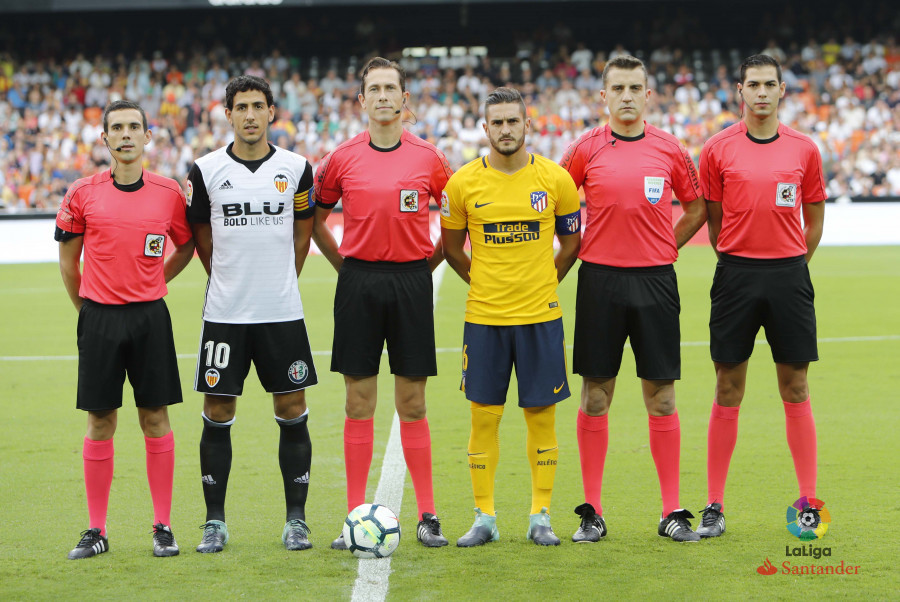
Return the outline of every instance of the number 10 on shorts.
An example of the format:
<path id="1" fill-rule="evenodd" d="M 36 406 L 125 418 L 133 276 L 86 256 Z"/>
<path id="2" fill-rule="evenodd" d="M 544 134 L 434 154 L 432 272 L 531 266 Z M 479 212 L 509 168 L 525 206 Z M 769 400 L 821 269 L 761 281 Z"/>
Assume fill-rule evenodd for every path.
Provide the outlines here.
<path id="1" fill-rule="evenodd" d="M 224 370 L 228 365 L 230 354 L 230 346 L 226 343 L 219 343 L 217 344 L 213 341 L 207 341 L 203 346 L 205 353 L 205 363 L 208 368 L 204 375 L 207 385 L 211 388 L 215 387 L 218 383 L 220 379 L 220 374 L 216 368 Z"/>
<path id="2" fill-rule="evenodd" d="M 206 353 L 205 365 L 209 367 L 215 366 L 216 368 L 225 369 L 228 365 L 230 354 L 230 346 L 226 343 L 219 343 L 217 344 L 213 341 L 207 341 L 203 347 Z"/>

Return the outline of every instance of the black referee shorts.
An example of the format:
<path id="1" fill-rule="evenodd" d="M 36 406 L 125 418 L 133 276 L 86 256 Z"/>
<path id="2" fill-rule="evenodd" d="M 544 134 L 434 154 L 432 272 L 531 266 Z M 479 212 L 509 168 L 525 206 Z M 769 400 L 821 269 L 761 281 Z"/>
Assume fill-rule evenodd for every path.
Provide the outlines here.
<path id="1" fill-rule="evenodd" d="M 183 402 L 170 316 L 164 300 L 160 300 L 112 306 L 85 300 L 78 317 L 77 340 L 79 355 L 77 398 L 77 408 L 88 411 L 100 411 L 116 409 L 122 406 L 123 385 L 126 374 L 133 389 L 137 407 L 157 407 Z"/>
<path id="2" fill-rule="evenodd" d="M 412 377 L 431 376 L 437 374 L 435 347 L 433 307 L 433 286 L 431 272 L 425 260 L 407 263 L 385 262 L 368 262 L 346 257 L 339 272 L 334 304 L 334 334 L 331 370 L 345 375 L 370 376 L 378 374 L 382 351 L 386 340 L 391 374 Z"/>
<path id="3" fill-rule="evenodd" d="M 573 369 L 575 373 L 592 378 L 609 378 L 617 376 L 620 368 L 626 337 L 630 340 L 636 363 L 637 377 L 649 380 L 680 380 L 681 367 L 680 352 L 680 302 L 675 271 L 672 265 L 635 268 L 622 268 L 582 262 L 578 274 L 573 359 Z"/>
<path id="4" fill-rule="evenodd" d="M 755 338 L 761 326 L 765 328 L 765 336 L 771 348 L 773 360 L 779 363 L 803 363 L 818 360 L 814 291 L 805 257 L 801 256 L 781 259 L 756 259 L 739 257 L 722 253 L 719 257 L 711 290 L 710 350 L 713 361 L 723 363 L 741 363 L 749 359 L 753 351 Z"/>

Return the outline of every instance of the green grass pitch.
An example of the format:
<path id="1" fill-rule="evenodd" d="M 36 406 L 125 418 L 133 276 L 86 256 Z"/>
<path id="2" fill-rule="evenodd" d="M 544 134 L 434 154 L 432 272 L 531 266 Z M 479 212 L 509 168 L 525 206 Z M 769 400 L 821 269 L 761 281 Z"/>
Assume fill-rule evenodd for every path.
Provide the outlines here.
<path id="1" fill-rule="evenodd" d="M 784 528 L 786 507 L 797 497 L 796 482 L 784 434 L 784 420 L 768 346 L 756 345 L 727 491 L 728 532 L 721 539 L 678 545 L 655 534 L 661 500 L 648 444 L 647 423 L 632 359 L 627 352 L 610 417 L 610 444 L 604 484 L 604 510 L 611 534 L 600 544 L 577 546 L 568 540 L 578 524 L 572 509 L 582 501 L 575 424 L 580 382 L 570 380 L 576 395 L 558 407 L 560 456 L 552 509 L 553 527 L 564 543 L 558 548 L 540 549 L 525 540 L 530 496 L 529 472 L 524 453 L 524 421 L 513 394 L 501 427 L 501 461 L 497 479 L 497 507 L 501 541 L 478 549 L 424 549 L 415 542 L 415 501 L 408 475 L 400 514 L 405 536 L 392 561 L 388 600 L 595 599 L 601 597 L 667 599 L 718 598 L 767 599 L 896 598 L 898 587 L 896 527 L 900 493 L 897 392 L 900 387 L 900 247 L 821 248 L 810 267 L 817 293 L 821 361 L 811 366 L 810 380 L 819 441 L 819 494 L 834 517 L 828 534 L 813 546 L 832 550 L 830 558 L 787 557 L 784 549 L 801 546 Z M 205 278 L 198 260 L 171 284 L 167 301 L 172 312 L 186 402 L 170 410 L 177 443 L 173 527 L 183 553 L 175 559 L 151 557 L 151 505 L 145 477 L 143 443 L 129 389 L 115 440 L 116 464 L 108 521 L 111 551 L 93 560 L 67 561 L 65 556 L 87 524 L 80 460 L 86 416 L 74 408 L 76 370 L 75 315 L 54 264 L 0 265 L 0 357 L 0 503 L 4 522 L 0 543 L 0 598 L 5 599 L 198 599 L 350 599 L 358 564 L 349 554 L 329 550 L 345 513 L 342 452 L 343 388 L 341 377 L 328 371 L 335 273 L 322 257 L 310 257 L 300 281 L 312 345 L 321 383 L 308 392 L 314 453 L 308 512 L 313 551 L 285 552 L 280 539 L 285 514 L 277 458 L 277 430 L 270 401 L 251 371 L 233 430 L 234 460 L 226 509 L 231 539 L 224 554 L 196 555 L 204 514 L 197 449 L 201 430 L 201 396 L 191 390 Z M 428 413 L 432 431 L 437 510 L 451 544 L 471 525 L 473 501 L 465 454 L 469 427 L 468 405 L 458 388 L 465 285 L 448 269 L 435 306 L 439 375 L 428 382 Z M 705 502 L 705 437 L 715 378 L 705 343 L 714 255 L 708 248 L 686 248 L 677 266 L 682 299 L 683 379 L 676 387 L 682 427 L 681 504 L 698 514 Z M 369 497 L 375 493 L 392 414 L 392 380 L 383 364 Z M 783 562 L 859 566 L 859 575 L 759 575 L 756 570 L 767 558 L 780 570 Z M 574 320 L 575 270 L 560 287 L 569 344 Z"/>

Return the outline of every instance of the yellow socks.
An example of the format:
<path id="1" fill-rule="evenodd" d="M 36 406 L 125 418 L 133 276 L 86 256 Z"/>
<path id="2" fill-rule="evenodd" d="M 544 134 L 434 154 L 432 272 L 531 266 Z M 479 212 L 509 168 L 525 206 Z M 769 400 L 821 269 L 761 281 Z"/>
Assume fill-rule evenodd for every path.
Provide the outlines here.
<path id="1" fill-rule="evenodd" d="M 523 409 L 527 428 L 526 448 L 532 476 L 532 499 L 531 514 L 537 514 L 541 512 L 541 507 L 550 508 L 553 486 L 558 458 L 558 446 L 555 430 L 555 405 Z"/>
<path id="2" fill-rule="evenodd" d="M 472 423 L 468 448 L 468 461 L 476 506 L 485 514 L 495 516 L 494 496 L 494 481 L 499 458 L 499 426 L 505 406 L 499 405 L 487 405 L 471 402 Z M 555 454 L 554 456 L 554 471 L 555 467 Z M 550 481 L 552 487 L 552 474 Z M 553 422 L 551 418 L 551 430 Z"/>

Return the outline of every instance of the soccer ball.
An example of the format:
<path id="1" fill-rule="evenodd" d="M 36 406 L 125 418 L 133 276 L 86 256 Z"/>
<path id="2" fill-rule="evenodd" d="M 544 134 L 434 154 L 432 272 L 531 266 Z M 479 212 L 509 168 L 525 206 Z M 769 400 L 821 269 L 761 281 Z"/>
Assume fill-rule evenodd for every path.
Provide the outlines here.
<path id="1" fill-rule="evenodd" d="M 343 539 L 349 550 L 358 558 L 383 558 L 392 554 L 399 545 L 401 533 L 398 518 L 390 509 L 382 505 L 365 503 L 352 510 L 345 520 L 343 528 Z"/>
<path id="2" fill-rule="evenodd" d="M 805 508 L 800 514 L 798 520 L 802 530 L 813 530 L 819 526 L 820 518 L 817 511 L 810 508 Z"/>

